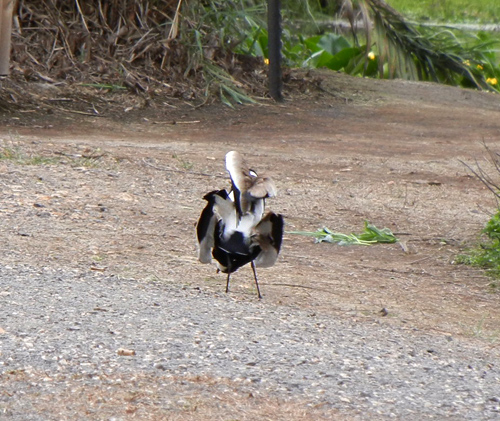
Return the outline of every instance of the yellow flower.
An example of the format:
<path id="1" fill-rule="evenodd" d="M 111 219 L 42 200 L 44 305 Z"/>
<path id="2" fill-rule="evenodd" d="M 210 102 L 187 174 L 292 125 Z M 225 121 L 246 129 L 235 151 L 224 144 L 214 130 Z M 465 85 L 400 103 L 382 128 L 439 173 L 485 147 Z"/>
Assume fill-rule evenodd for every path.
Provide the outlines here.
<path id="1" fill-rule="evenodd" d="M 492 85 L 496 85 L 498 84 L 498 80 L 495 78 L 488 78 L 487 77 L 486 82 Z"/>
<path id="2" fill-rule="evenodd" d="M 478 70 L 483 70 L 483 66 L 480 64 L 479 64 L 476 66 Z"/>
<path id="3" fill-rule="evenodd" d="M 465 60 L 464 62 L 463 60 L 463 64 L 468 65 L 466 66 L 470 66 L 470 61 L 469 60 Z"/>
<path id="4" fill-rule="evenodd" d="M 368 54 L 368 58 L 371 60 L 375 60 L 376 56 L 375 55 L 371 50 Z"/>
<path id="5" fill-rule="evenodd" d="M 269 65 L 269 59 L 268 58 L 264 58 L 264 63 L 267 65 Z"/>

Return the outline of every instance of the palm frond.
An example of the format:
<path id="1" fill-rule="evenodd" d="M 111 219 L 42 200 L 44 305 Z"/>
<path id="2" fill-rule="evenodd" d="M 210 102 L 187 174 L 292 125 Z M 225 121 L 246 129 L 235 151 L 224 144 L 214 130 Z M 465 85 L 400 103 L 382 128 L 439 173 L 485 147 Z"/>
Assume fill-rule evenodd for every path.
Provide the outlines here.
<path id="1" fill-rule="evenodd" d="M 364 21 L 368 20 L 367 13 L 373 22 L 373 29 L 366 25 L 368 41 L 366 45 L 371 45 L 369 33 L 373 33 L 373 47 L 378 50 L 379 58 L 379 77 L 400 78 L 411 80 L 429 80 L 442 83 L 457 84 L 464 78 L 472 87 L 487 90 L 496 90 L 487 83 L 483 74 L 469 64 L 477 61 L 477 53 L 471 48 L 467 48 L 461 44 L 452 31 L 445 30 L 432 33 L 426 29 L 410 22 L 383 0 L 358 0 L 358 5 Z"/>

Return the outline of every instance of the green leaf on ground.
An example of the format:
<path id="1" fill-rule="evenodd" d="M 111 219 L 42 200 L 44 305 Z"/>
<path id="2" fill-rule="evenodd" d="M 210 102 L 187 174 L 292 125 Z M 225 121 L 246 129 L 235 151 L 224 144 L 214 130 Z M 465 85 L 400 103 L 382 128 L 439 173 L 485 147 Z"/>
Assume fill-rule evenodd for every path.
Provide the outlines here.
<path id="1" fill-rule="evenodd" d="M 390 229 L 386 228 L 380 229 L 367 221 L 364 222 L 364 231 L 359 234 L 346 234 L 335 232 L 325 227 L 314 232 L 300 231 L 296 231 L 288 232 L 288 234 L 304 235 L 313 237 L 316 243 L 326 242 L 331 243 L 336 243 L 340 245 L 370 245 L 378 243 L 383 243 L 388 244 L 397 242 L 398 240 L 391 231 Z"/>

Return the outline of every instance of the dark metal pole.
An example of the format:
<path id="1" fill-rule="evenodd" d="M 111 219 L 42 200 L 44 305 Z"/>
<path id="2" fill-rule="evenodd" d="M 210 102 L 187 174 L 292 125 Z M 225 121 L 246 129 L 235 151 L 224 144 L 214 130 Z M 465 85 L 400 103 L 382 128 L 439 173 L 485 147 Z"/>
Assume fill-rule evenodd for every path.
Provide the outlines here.
<path id="1" fill-rule="evenodd" d="M 269 70 L 268 76 L 269 84 L 269 89 L 271 97 L 277 101 L 282 101 L 282 82 L 281 59 L 281 4 L 280 0 L 268 0 L 268 40 Z"/>

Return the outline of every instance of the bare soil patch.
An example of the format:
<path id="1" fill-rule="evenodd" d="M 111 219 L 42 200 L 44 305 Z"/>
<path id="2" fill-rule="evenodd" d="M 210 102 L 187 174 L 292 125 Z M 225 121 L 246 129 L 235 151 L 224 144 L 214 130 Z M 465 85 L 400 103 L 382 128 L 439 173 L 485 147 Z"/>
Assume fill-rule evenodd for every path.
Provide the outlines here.
<path id="1" fill-rule="evenodd" d="M 287 230 L 315 230 L 323 225 L 340 232 L 360 232 L 365 219 L 380 227 L 389 227 L 401 241 L 397 244 L 362 247 L 315 244 L 308 238 L 286 234 L 282 255 L 275 267 L 259 271 L 264 301 L 363 322 L 389 323 L 420 330 L 478 339 L 484 347 L 497 345 L 500 321 L 500 296 L 481 270 L 453 264 L 455 256 L 477 240 L 478 233 L 497 206 L 492 196 L 458 161 L 484 162 L 483 140 L 494 149 L 500 137 L 500 99 L 496 95 L 424 83 L 367 80 L 338 74 L 295 72 L 286 86 L 294 91 L 282 105 L 263 100 L 261 105 L 230 108 L 218 105 L 195 108 L 179 100 L 158 97 L 151 103 L 119 94 L 51 88 L 40 93 L 40 108 L 32 102 L 1 116 L 0 149 L 12 153 L 0 161 L 0 235 L 2 264 L 7 265 L 23 262 L 35 266 L 75 267 L 133 278 L 143 282 L 153 279 L 222 292 L 226 277 L 197 262 L 193 227 L 204 204 L 201 196 L 208 191 L 229 186 L 222 157 L 231 149 L 241 150 L 256 169 L 271 174 L 279 189 L 279 197 L 268 202 L 268 207 L 286 217 Z M 231 295 L 238 300 L 256 300 L 251 269 L 243 268 L 232 277 Z M 52 109 L 41 104 L 57 103 Z"/>

